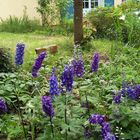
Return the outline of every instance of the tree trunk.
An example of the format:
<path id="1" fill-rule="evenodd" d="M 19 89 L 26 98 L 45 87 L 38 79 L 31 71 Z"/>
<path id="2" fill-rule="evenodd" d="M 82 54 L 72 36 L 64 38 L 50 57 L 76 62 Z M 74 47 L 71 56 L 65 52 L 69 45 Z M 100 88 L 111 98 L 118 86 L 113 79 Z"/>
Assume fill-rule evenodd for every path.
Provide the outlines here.
<path id="1" fill-rule="evenodd" d="M 75 44 L 80 44 L 83 38 L 83 0 L 74 0 L 74 40 Z"/>

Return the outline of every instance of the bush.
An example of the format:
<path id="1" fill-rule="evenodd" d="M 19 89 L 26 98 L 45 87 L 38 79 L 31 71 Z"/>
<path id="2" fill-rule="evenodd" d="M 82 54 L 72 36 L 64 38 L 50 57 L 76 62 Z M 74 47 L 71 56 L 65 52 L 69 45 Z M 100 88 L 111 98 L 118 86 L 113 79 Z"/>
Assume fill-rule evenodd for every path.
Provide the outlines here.
<path id="1" fill-rule="evenodd" d="M 11 62 L 11 56 L 9 50 L 1 48 L 0 49 L 0 72 L 7 72 L 5 73 L 10 72 L 12 72 L 13 68 L 13 66 Z"/>
<path id="2" fill-rule="evenodd" d="M 93 27 L 95 27 L 97 31 L 96 30 L 95 36 L 98 38 L 107 38 L 114 39 L 115 37 L 115 33 L 114 35 L 115 29 L 114 20 L 112 14 L 113 16 L 114 8 L 104 7 L 106 8 L 98 8 L 90 13 L 89 12 L 88 18 L 90 22 L 91 22 Z"/>
<path id="3" fill-rule="evenodd" d="M 28 16 L 24 16 L 20 18 L 15 17 L 11 17 L 11 15 L 8 19 L 4 20 L 1 19 L 0 28 L 0 32 L 6 32 L 19 33 L 23 33 L 30 32 L 34 31 L 39 28 L 39 22 L 35 20 L 29 20 Z"/>
<path id="4" fill-rule="evenodd" d="M 107 38 L 107 39 L 123 41 L 124 43 L 128 43 L 133 46 L 139 46 L 140 44 L 139 40 L 140 36 L 140 22 L 139 15 L 136 15 L 135 12 L 139 10 L 140 5 L 139 3 L 131 2 L 127 2 L 129 3 L 125 3 L 118 7 L 117 8 L 111 7 L 98 8 L 87 15 L 88 19 L 91 23 L 94 29 L 94 27 L 95 27 L 97 31 L 92 34 L 93 35 L 97 38 Z"/>

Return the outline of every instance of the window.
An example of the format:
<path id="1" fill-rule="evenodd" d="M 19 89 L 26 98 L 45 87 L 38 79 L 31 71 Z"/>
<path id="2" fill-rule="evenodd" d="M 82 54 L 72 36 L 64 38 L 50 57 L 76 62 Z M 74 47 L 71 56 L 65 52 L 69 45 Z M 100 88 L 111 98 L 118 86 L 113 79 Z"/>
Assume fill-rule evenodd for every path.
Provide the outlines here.
<path id="1" fill-rule="evenodd" d="M 83 0 L 83 8 L 89 8 L 89 0 Z"/>
<path id="2" fill-rule="evenodd" d="M 99 7 L 98 6 L 98 0 L 91 0 L 91 8 Z"/>
<path id="3" fill-rule="evenodd" d="M 89 7 L 89 9 L 93 8 L 98 7 L 99 3 L 98 5 L 98 0 L 83 0 L 83 7 L 84 9 L 88 9 Z"/>

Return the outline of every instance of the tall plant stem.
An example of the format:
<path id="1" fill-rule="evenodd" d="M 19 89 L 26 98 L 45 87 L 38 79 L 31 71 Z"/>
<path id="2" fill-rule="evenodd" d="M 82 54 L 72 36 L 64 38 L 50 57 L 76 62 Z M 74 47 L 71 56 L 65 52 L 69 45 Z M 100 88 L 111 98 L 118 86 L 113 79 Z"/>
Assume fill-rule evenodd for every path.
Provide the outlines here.
<path id="1" fill-rule="evenodd" d="M 53 138 L 54 140 L 54 129 L 52 119 L 51 115 L 50 117 L 50 119 L 51 129 Z"/>
<path id="2" fill-rule="evenodd" d="M 67 122 L 67 94 L 65 94 L 65 124 L 69 124 Z M 65 135 L 65 140 L 67 140 L 68 134 L 67 133 L 67 129 Z"/>
<path id="3" fill-rule="evenodd" d="M 17 84 L 16 86 L 16 96 L 15 94 L 16 98 L 18 107 L 18 113 L 19 117 L 23 130 L 25 139 L 27 140 L 27 137 L 24 125 L 24 122 L 21 109 L 20 108 L 20 103 L 19 99 L 18 95 L 19 97 L 19 92 L 17 90 Z M 19 66 L 18 68 L 17 81 L 19 85 L 19 80 L 18 76 L 20 75 L 19 70 Z"/>
<path id="4" fill-rule="evenodd" d="M 85 93 L 86 102 L 88 115 L 90 116 L 90 111 L 89 104 L 88 100 L 87 93 Z"/>
<path id="5" fill-rule="evenodd" d="M 22 125 L 23 130 L 25 139 L 27 140 L 27 137 L 24 125 L 24 122 L 23 117 L 21 112 L 19 100 L 18 95 L 16 95 L 16 97 L 18 105 L 18 112 L 20 120 L 20 121 Z"/>

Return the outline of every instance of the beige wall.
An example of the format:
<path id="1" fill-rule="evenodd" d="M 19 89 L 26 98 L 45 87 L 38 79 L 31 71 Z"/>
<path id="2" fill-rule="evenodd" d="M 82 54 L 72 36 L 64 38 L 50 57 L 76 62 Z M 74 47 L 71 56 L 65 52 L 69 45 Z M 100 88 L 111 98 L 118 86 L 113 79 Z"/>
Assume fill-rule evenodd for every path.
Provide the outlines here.
<path id="1" fill-rule="evenodd" d="M 40 17 L 38 13 L 36 11 L 37 4 L 37 0 L 0 0 L 0 18 L 4 19 L 9 17 L 11 14 L 11 16 L 22 17 L 23 15 L 23 10 L 25 9 L 25 5 L 27 8 L 27 15 L 28 15 L 30 19 L 40 19 Z"/>
<path id="2" fill-rule="evenodd" d="M 115 6 L 116 6 L 121 4 L 122 2 L 122 0 L 115 0 L 115 4 L 114 2 Z"/>

